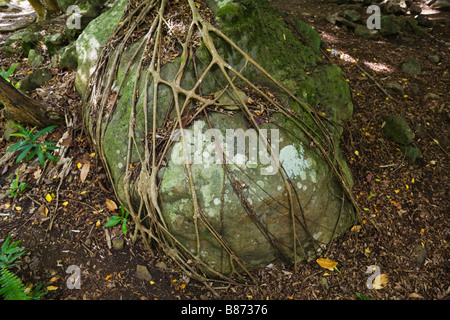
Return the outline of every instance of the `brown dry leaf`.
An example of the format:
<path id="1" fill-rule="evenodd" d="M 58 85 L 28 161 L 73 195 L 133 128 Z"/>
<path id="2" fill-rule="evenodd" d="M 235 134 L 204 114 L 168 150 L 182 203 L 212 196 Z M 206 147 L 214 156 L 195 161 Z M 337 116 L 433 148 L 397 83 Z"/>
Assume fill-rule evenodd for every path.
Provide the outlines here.
<path id="1" fill-rule="evenodd" d="M 90 164 L 89 162 L 84 164 L 83 163 L 83 167 L 82 165 L 80 176 L 81 182 L 84 182 L 86 179 L 90 169 Z"/>
<path id="2" fill-rule="evenodd" d="M 373 284 L 373 288 L 376 290 L 383 289 L 384 287 L 388 282 L 388 278 L 387 274 L 380 274 L 374 279 Z"/>
<path id="3" fill-rule="evenodd" d="M 424 297 L 419 294 L 415 293 L 412 293 L 407 297 L 411 298 L 415 298 L 424 299 Z"/>
<path id="4" fill-rule="evenodd" d="M 37 180 L 41 177 L 42 171 L 40 168 L 36 170 L 33 174 L 33 178 L 36 180 Z"/>
<path id="5" fill-rule="evenodd" d="M 333 271 L 334 269 L 338 264 L 336 261 L 328 259 L 322 258 L 318 258 L 316 261 L 320 266 L 329 270 Z"/>
<path id="6" fill-rule="evenodd" d="M 118 208 L 116 204 L 113 200 L 107 199 L 106 200 L 106 206 L 108 210 L 113 211 L 117 210 Z"/>
<path id="7" fill-rule="evenodd" d="M 47 217 L 49 211 L 47 207 L 45 205 L 41 205 L 38 210 L 39 215 L 44 216 L 42 217 Z"/>

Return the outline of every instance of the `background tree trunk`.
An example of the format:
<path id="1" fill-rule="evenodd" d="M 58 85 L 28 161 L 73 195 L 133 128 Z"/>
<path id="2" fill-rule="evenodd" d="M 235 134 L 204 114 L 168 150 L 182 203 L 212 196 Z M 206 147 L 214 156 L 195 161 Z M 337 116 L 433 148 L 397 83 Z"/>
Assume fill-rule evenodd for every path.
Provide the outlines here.
<path id="1" fill-rule="evenodd" d="M 57 2 L 57 0 L 45 0 L 45 1 L 47 5 L 48 9 L 56 12 L 60 10 L 59 6 Z"/>
<path id="2" fill-rule="evenodd" d="M 38 14 L 39 20 L 41 20 L 45 19 L 45 17 L 47 10 L 50 10 L 56 12 L 60 11 L 60 9 L 56 0 L 45 0 L 45 2 L 47 6 L 47 8 L 42 4 L 40 0 L 28 0 L 30 4 L 36 12 Z"/>
<path id="3" fill-rule="evenodd" d="M 3 115 L 6 118 L 12 119 L 24 124 L 28 124 L 39 127 L 43 127 L 56 124 L 62 124 L 64 121 L 64 115 L 58 112 L 49 109 L 42 104 L 19 91 L 4 79 L 0 76 L 0 103 L 4 105 Z"/>

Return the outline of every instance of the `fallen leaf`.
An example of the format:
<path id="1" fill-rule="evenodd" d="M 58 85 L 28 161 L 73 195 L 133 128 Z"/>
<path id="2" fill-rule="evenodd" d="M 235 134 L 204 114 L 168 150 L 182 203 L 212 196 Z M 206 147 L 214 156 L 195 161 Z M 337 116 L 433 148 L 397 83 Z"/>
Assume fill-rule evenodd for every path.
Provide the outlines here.
<path id="1" fill-rule="evenodd" d="M 416 293 L 411 293 L 409 296 L 409 298 L 418 298 L 423 299 L 423 296 L 420 295 Z"/>
<path id="2" fill-rule="evenodd" d="M 81 181 L 81 182 L 85 182 L 86 179 L 90 169 L 90 163 L 85 163 L 81 169 L 80 177 Z"/>
<path id="3" fill-rule="evenodd" d="M 33 177 L 36 181 L 37 180 L 41 177 L 42 171 L 40 168 L 33 173 Z"/>
<path id="4" fill-rule="evenodd" d="M 59 142 L 61 146 L 68 147 L 69 147 L 73 146 L 73 142 L 72 137 L 68 136 L 67 136 L 63 138 L 59 141 Z"/>
<path id="5" fill-rule="evenodd" d="M 353 232 L 359 231 L 361 229 L 361 225 L 356 225 L 352 227 L 351 230 Z"/>
<path id="6" fill-rule="evenodd" d="M 118 208 L 116 204 L 113 200 L 107 199 L 106 200 L 106 206 L 108 210 L 113 211 L 117 210 Z"/>
<path id="7" fill-rule="evenodd" d="M 60 277 L 56 276 L 57 277 L 53 277 L 48 281 L 50 282 L 54 282 L 60 279 Z"/>
<path id="8" fill-rule="evenodd" d="M 333 271 L 334 269 L 338 264 L 336 261 L 328 259 L 322 258 L 318 258 L 316 261 L 320 266 L 329 270 Z"/>
<path id="9" fill-rule="evenodd" d="M 82 164 L 81 163 L 77 163 L 77 167 L 79 170 L 82 166 Z"/>
<path id="10" fill-rule="evenodd" d="M 69 203 L 70 202 L 66 201 L 62 203 L 63 206 L 67 206 Z"/>
<path id="11" fill-rule="evenodd" d="M 52 200 L 52 196 L 49 194 L 47 194 L 45 198 L 47 201 L 47 202 L 51 202 Z"/>
<path id="12" fill-rule="evenodd" d="M 387 274 L 380 274 L 374 279 L 373 284 L 373 288 L 376 290 L 383 289 L 384 287 L 388 282 L 388 278 Z"/>
<path id="13" fill-rule="evenodd" d="M 58 289 L 58 287 L 54 286 L 47 286 L 47 290 L 50 291 L 54 291 Z"/>
<path id="14" fill-rule="evenodd" d="M 46 217 L 47 217 L 49 211 L 47 207 L 45 205 L 41 205 L 38 210 L 38 212 L 41 216 Z"/>

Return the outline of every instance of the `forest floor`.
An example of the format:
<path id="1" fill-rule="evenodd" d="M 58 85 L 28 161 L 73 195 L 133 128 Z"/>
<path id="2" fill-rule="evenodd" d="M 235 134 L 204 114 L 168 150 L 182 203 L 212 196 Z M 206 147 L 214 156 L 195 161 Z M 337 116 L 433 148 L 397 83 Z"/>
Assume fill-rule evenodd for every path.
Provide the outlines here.
<path id="1" fill-rule="evenodd" d="M 340 66 L 350 86 L 354 104 L 354 115 L 346 124 L 341 146 L 354 177 L 353 193 L 364 214 L 357 225 L 332 243 L 326 258 L 339 262 L 336 270 L 324 270 L 315 260 L 298 263 L 297 268 L 280 264 L 254 271 L 253 275 L 259 282 L 255 285 L 236 285 L 212 284 L 222 299 L 238 300 L 325 300 L 369 298 L 375 300 L 435 299 L 444 300 L 449 298 L 450 285 L 449 270 L 449 157 L 449 84 L 448 63 L 450 59 L 449 44 L 449 13 L 432 12 L 433 25 L 428 35 L 420 37 L 409 34 L 375 40 L 366 40 L 355 36 L 351 30 L 330 23 L 324 18 L 336 12 L 337 5 L 327 1 L 291 0 L 272 0 L 271 3 L 286 13 L 294 15 L 310 24 L 319 32 L 329 48 L 337 51 L 340 55 L 327 58 Z M 132 243 L 127 236 L 123 248 L 116 250 L 110 241 L 122 237 L 120 228 L 106 228 L 102 226 L 114 212 L 110 201 L 117 202 L 104 170 L 79 120 L 66 143 L 72 164 L 69 175 L 64 181 L 43 177 L 37 162 L 15 165 L 11 159 L 0 171 L 0 240 L 12 233 L 28 251 L 15 271 L 27 285 L 41 283 L 50 290 L 44 299 L 53 300 L 103 299 L 114 300 L 160 300 L 217 299 L 202 284 L 188 277 L 168 258 L 145 251 L 141 242 Z M 74 90 L 74 72 L 50 67 L 48 58 L 46 63 L 52 71 L 53 80 L 29 94 L 35 99 L 78 113 L 82 103 Z M 384 115 L 399 115 L 405 118 L 415 132 L 415 142 L 424 156 L 410 164 L 395 144 L 387 139 L 382 129 Z M 20 53 L 11 57 L 0 51 L 1 65 L 7 67 L 19 61 L 13 80 L 19 80 L 33 70 Z M 9 187 L 17 169 L 29 186 L 24 194 L 9 199 Z M 414 76 L 402 73 L 401 62 L 408 56 L 417 57 L 422 67 L 422 75 Z M 396 81 L 404 86 L 404 95 L 389 99 L 376 83 L 383 87 L 388 81 Z M 69 289 L 66 284 L 68 267 L 79 266 L 81 273 L 81 289 Z M 368 288 L 367 281 L 375 272 L 387 275 L 387 282 L 378 290 Z M 47 138 L 57 142 L 67 129 L 60 127 Z M 146 266 L 150 276 L 144 281 L 137 273 L 137 265 Z M 2 139 L 0 143 L 0 155 L 11 144 Z M 441 63 L 433 63 L 428 60 L 428 55 L 439 55 Z M 0 117 L 0 137 L 6 121 Z M 53 29 L 50 22 L 42 32 L 49 33 Z M 6 35 L 0 33 L 0 43 Z M 431 100 L 429 93 L 436 95 Z"/>

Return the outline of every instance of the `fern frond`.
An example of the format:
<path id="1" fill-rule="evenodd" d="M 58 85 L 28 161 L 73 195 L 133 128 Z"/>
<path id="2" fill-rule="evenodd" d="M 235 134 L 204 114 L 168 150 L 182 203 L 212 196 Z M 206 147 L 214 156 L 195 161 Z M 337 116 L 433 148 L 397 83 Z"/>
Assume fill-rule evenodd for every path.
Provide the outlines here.
<path id="1" fill-rule="evenodd" d="M 3 296 L 3 300 L 31 300 L 32 298 L 27 294 L 23 291 L 26 289 L 20 278 L 19 278 L 14 274 L 7 269 L 3 267 L 0 272 L 0 296 Z"/>

